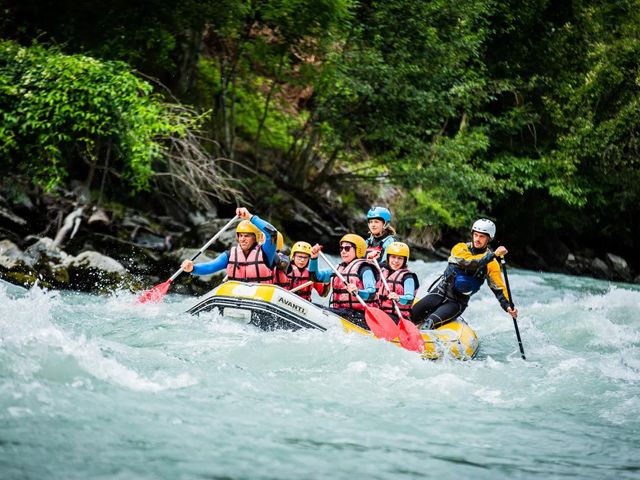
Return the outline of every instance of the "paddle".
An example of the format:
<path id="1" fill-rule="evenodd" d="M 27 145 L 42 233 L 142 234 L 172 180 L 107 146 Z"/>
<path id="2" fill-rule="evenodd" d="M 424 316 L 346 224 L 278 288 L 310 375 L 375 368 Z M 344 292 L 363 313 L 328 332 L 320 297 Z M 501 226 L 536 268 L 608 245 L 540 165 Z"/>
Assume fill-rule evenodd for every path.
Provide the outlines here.
<path id="1" fill-rule="evenodd" d="M 138 303 L 144 303 L 151 302 L 156 303 L 161 301 L 167 292 L 172 283 L 183 271 L 182 267 L 174 273 L 168 280 L 142 293 L 138 298 Z M 214 243 L 223 232 L 228 229 L 228 227 L 240 217 L 236 216 L 226 224 L 195 254 L 191 258 L 192 261 L 202 254 L 210 245 Z"/>
<path id="2" fill-rule="evenodd" d="M 384 312 L 378 308 L 366 304 L 362 298 L 356 293 L 355 297 L 365 309 L 365 320 L 369 328 L 374 334 L 376 337 L 385 339 L 391 341 L 398 336 L 398 327 L 392 319 Z M 321 251 L 319 254 L 322 258 L 346 286 L 348 284 L 342 275 L 332 263 L 327 258 Z"/>
<path id="3" fill-rule="evenodd" d="M 312 284 L 314 282 L 312 281 L 308 281 L 290 290 L 290 292 L 295 292 L 304 288 Z"/>
<path id="4" fill-rule="evenodd" d="M 511 309 L 515 309 L 510 288 L 507 271 L 506 264 L 504 257 L 501 257 L 501 264 L 508 296 L 509 297 L 508 301 Z M 522 359 L 526 360 L 525 354 L 519 330 L 516 318 L 512 317 L 519 347 L 521 354 Z"/>
<path id="5" fill-rule="evenodd" d="M 412 322 L 404 318 L 400 309 L 395 300 L 391 300 L 399 320 L 398 326 L 399 328 L 399 337 L 401 346 L 408 350 L 420 352 L 424 351 L 424 341 L 420 332 L 416 325 Z M 391 292 L 386 279 L 376 258 L 372 259 L 379 272 L 384 287 L 389 294 Z"/>

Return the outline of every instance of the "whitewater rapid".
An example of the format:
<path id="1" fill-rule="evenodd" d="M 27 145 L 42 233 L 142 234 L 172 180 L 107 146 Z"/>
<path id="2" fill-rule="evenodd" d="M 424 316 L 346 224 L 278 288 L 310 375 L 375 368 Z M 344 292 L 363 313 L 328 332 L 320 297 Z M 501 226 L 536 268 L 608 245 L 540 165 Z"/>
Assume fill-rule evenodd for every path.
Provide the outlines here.
<path id="1" fill-rule="evenodd" d="M 37 287 L 27 290 L 0 281 L 0 478 L 113 478 L 186 479 L 217 478 L 275 479 L 292 478 L 510 478 L 640 478 L 640 287 L 556 274 L 511 270 L 510 279 L 527 360 L 521 360 L 512 322 L 486 286 L 473 299 L 464 316 L 480 339 L 480 354 L 470 362 L 420 360 L 418 355 L 377 340 L 344 332 L 340 329 L 263 332 L 211 312 L 196 318 L 183 313 L 197 302 L 197 298 L 169 295 L 157 305 L 139 305 L 128 291 L 104 298 L 71 292 L 48 292 Z M 443 262 L 427 263 L 411 262 L 424 287 L 429 285 L 445 267 Z"/>

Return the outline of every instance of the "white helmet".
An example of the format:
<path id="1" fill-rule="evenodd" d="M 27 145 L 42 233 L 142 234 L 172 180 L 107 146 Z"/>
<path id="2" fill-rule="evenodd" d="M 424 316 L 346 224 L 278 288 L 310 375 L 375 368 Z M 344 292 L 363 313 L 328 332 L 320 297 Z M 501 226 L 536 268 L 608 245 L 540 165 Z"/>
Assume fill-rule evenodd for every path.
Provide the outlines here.
<path id="1" fill-rule="evenodd" d="M 476 232 L 483 233 L 489 235 L 491 241 L 495 237 L 496 231 L 496 227 L 494 223 L 490 220 L 485 218 L 481 218 L 474 222 L 471 231 Z"/>

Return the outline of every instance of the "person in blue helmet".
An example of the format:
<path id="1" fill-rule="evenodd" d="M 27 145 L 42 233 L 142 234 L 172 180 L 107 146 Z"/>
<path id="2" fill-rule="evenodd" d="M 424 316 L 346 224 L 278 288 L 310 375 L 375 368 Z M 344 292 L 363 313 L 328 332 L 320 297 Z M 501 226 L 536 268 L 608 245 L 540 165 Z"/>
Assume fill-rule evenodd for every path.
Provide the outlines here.
<path id="1" fill-rule="evenodd" d="M 367 216 L 368 226 L 370 234 L 366 241 L 367 247 L 367 258 L 372 258 L 374 252 L 378 252 L 377 256 L 381 262 L 386 262 L 387 253 L 386 252 L 388 246 L 397 240 L 393 237 L 397 234 L 395 230 L 390 224 L 391 220 L 391 212 L 385 207 L 374 206 L 368 211 Z"/>

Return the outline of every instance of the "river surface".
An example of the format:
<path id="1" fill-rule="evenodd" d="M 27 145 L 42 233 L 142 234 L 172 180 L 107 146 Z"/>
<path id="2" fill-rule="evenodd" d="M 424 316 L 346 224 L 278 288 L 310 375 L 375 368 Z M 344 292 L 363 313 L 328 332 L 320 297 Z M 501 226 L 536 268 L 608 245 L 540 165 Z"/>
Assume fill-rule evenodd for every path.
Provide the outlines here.
<path id="1" fill-rule="evenodd" d="M 582 478 L 640 479 L 640 289 L 636 286 L 562 275 L 513 270 L 509 274 L 527 360 L 521 360 L 512 321 L 486 286 L 475 296 L 464 316 L 479 336 L 480 353 L 473 361 L 422 361 L 419 356 L 385 342 L 333 329 L 328 331 L 262 332 L 212 312 L 195 318 L 183 313 L 198 299 L 169 294 L 160 305 L 138 305 L 130 292 L 105 298 L 70 292 L 47 292 L 36 287 L 28 291 L 0 281 L 0 479 L 253 479 Z M 424 287 L 437 277 L 446 264 L 411 262 Z"/>

